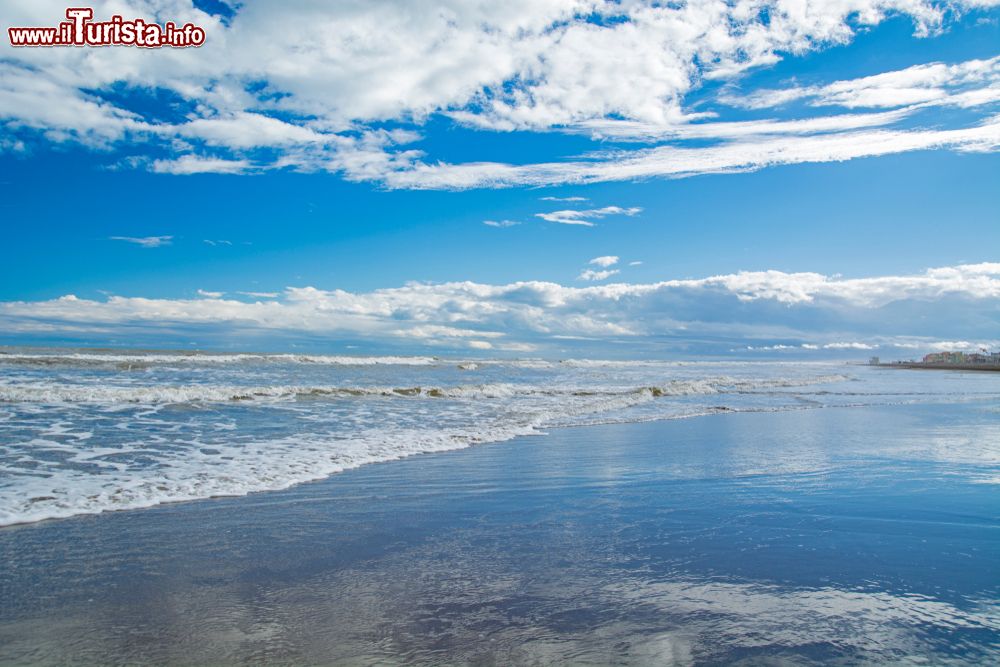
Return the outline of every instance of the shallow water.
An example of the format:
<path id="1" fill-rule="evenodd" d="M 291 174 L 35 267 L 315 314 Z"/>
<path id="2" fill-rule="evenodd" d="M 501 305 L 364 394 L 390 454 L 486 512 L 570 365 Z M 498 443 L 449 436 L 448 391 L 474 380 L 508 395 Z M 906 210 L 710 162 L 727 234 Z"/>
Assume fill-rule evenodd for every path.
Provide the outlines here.
<path id="1" fill-rule="evenodd" d="M 166 502 L 280 489 L 366 464 L 504 440 L 560 426 L 688 417 L 727 411 L 765 411 L 946 401 L 1000 400 L 1000 375 L 875 369 L 838 363 L 609 362 L 573 360 L 468 361 L 427 357 L 354 357 L 307 355 L 196 354 L 5 348 L 0 351 L 0 525 L 112 510 L 147 507 Z"/>
<path id="2" fill-rule="evenodd" d="M 993 399 L 873 407 L 720 414 L 696 419 L 551 430 L 550 434 L 365 467 L 283 491 L 23 525 L 1 529 L 0 664 L 740 664 L 997 664 L 1000 660 L 1000 413 Z"/>

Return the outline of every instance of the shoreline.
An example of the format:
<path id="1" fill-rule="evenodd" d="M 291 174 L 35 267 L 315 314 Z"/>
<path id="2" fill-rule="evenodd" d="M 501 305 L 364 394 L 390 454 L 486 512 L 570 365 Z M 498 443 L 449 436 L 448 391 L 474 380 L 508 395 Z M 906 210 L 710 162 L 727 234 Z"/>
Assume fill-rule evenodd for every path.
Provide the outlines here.
<path id="1" fill-rule="evenodd" d="M 362 462 L 311 478 L 295 481 L 271 488 L 264 488 L 237 494 L 221 494 L 162 500 L 142 505 L 93 511 L 79 511 L 72 513 L 4 524 L 0 524 L 0 533 L 6 530 L 52 522 L 68 521 L 88 517 L 98 517 L 109 514 L 134 513 L 154 510 L 160 507 L 245 498 L 266 494 L 282 493 L 304 485 L 319 484 L 366 467 L 399 463 L 416 457 L 437 456 L 463 450 L 494 446 L 501 446 L 523 438 L 546 438 L 553 432 L 590 428 L 665 423 L 739 414 L 777 414 L 789 412 L 836 410 L 851 410 L 892 407 L 907 403 L 885 403 L 879 404 L 817 405 L 803 404 L 778 408 L 732 408 L 724 406 L 714 406 L 705 411 L 679 415 L 646 417 L 626 420 L 606 419 L 597 419 L 583 423 L 551 426 L 535 426 L 530 433 L 519 433 L 499 439 L 465 444 L 451 448 L 414 452 L 395 458 Z M 932 401 L 918 405 L 946 405 L 962 403 L 966 400 Z"/>
<path id="2" fill-rule="evenodd" d="M 224 494 L 159 501 L 146 505 L 76 513 L 4 524 L 0 524 L 0 533 L 7 530 L 51 522 L 67 521 L 87 517 L 99 517 L 103 515 L 149 511 L 161 507 L 185 504 L 244 498 L 265 494 L 281 493 L 303 485 L 320 484 L 365 467 L 394 464 L 416 457 L 434 456 L 481 447 L 500 446 L 522 438 L 547 438 L 551 432 L 598 427 L 666 422 L 696 419 L 728 414 L 781 412 L 807 410 L 818 410 L 826 408 L 858 408 L 870 406 L 823 406 L 799 405 L 778 409 L 740 409 L 724 407 L 716 407 L 703 412 L 674 416 L 665 416 L 628 420 L 596 420 L 587 423 L 536 427 L 529 433 L 519 433 L 503 439 L 472 443 L 448 449 L 414 452 L 397 458 L 364 462 L 313 478 L 300 481 L 293 481 L 284 486 L 250 491 L 240 494 Z"/>

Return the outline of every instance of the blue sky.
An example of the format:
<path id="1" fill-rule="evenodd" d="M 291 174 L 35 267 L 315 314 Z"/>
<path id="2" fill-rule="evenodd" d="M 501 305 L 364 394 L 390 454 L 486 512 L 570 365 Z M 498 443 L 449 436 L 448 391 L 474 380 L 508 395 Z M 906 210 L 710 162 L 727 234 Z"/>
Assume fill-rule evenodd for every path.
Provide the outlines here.
<path id="1" fill-rule="evenodd" d="M 879 2 L 807 3 L 805 13 L 784 2 L 693 2 L 660 8 L 632 2 L 437 3 L 332 3 L 322 6 L 246 2 L 237 7 L 176 1 L 135 4 L 131 15 L 203 25 L 209 37 L 201 49 L 13 49 L 4 40 L 0 60 L 0 205 L 5 241 L 0 252 L 0 342 L 222 348 L 347 350 L 528 356 L 733 355 L 747 357 L 908 356 L 945 347 L 997 346 L 1000 330 L 1000 9 L 987 3 Z M 66 7 L 51 2 L 14 2 L 5 9 L 4 26 L 55 25 Z M 97 3 L 98 19 L 112 13 Z"/>

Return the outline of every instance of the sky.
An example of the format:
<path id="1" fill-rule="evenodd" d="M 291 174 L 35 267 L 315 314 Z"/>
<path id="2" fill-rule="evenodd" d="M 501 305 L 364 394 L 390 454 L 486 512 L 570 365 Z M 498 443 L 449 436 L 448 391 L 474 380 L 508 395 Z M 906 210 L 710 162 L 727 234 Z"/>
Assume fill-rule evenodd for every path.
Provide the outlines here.
<path id="1" fill-rule="evenodd" d="M 95 21 L 119 16 L 203 27 L 207 38 L 200 48 L 12 47 L 6 28 L 58 25 L 67 6 L 45 0 L 3 1 L 0 7 L 0 344 L 539 357 L 908 358 L 941 349 L 1000 349 L 1000 2 L 914 0 L 611 2 L 577 0 L 312 2 L 125 0 L 92 3 Z"/>

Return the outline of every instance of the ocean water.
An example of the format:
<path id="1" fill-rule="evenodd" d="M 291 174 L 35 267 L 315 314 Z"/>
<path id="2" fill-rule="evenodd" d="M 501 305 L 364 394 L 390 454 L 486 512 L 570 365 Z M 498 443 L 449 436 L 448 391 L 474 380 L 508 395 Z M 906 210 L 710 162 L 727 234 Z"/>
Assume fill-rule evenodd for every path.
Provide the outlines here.
<path id="1" fill-rule="evenodd" d="M 1000 377 L 994 374 L 940 373 L 879 369 L 841 363 L 688 362 L 561 360 L 468 360 L 427 357 L 359 357 L 307 355 L 201 354 L 5 348 L 0 353 L 0 525 L 153 506 L 162 503 L 282 489 L 370 463 L 503 441 L 566 426 L 686 418 L 719 413 L 834 409 L 904 404 L 980 401 L 1000 403 Z M 965 456 L 994 456 L 993 450 Z"/>

